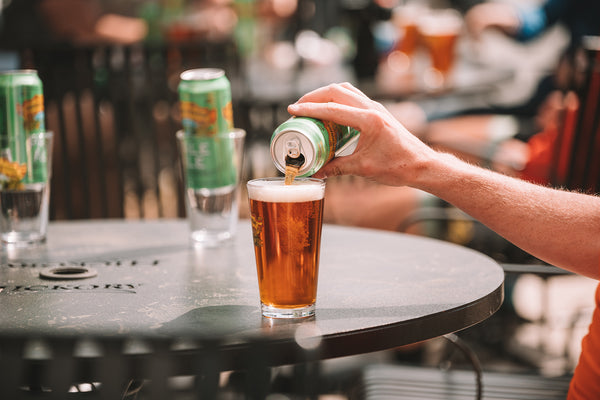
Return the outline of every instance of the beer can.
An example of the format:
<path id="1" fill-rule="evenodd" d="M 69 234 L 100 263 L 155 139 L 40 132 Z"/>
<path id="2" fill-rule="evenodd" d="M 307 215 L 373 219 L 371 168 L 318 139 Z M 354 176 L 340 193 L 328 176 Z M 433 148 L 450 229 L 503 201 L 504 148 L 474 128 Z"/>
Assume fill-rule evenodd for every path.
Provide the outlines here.
<path id="1" fill-rule="evenodd" d="M 298 176 L 310 176 L 315 173 L 334 157 L 352 154 L 357 144 L 360 132 L 353 128 L 326 121 L 305 117 L 292 117 L 276 128 L 271 138 L 270 149 L 272 160 L 279 171 L 285 173 L 286 157 L 296 158 L 301 156 L 305 159 L 298 171 Z"/>
<path id="2" fill-rule="evenodd" d="M 233 127 L 233 121 L 232 100 L 230 83 L 225 74 L 224 70 L 215 68 L 201 68 L 184 71 L 180 76 L 181 79 L 178 88 L 182 117 L 182 121 L 184 132 L 189 135 L 204 136 L 213 136 L 220 133 L 228 133 Z"/>
<path id="3" fill-rule="evenodd" d="M 26 165 L 27 169 L 22 183 L 34 183 L 45 182 L 47 178 L 47 151 L 45 141 L 38 138 L 45 132 L 45 119 L 43 87 L 36 70 L 15 70 L 0 72 L 0 156 L 8 161 Z"/>
<path id="4" fill-rule="evenodd" d="M 210 68 L 188 70 L 182 73 L 178 89 L 182 115 L 183 133 L 186 146 L 184 153 L 188 188 L 196 189 L 217 188 L 235 185 L 237 181 L 237 165 L 234 159 L 235 153 L 234 143 L 229 134 L 233 129 L 233 123 L 232 100 L 230 84 L 222 69 Z"/>

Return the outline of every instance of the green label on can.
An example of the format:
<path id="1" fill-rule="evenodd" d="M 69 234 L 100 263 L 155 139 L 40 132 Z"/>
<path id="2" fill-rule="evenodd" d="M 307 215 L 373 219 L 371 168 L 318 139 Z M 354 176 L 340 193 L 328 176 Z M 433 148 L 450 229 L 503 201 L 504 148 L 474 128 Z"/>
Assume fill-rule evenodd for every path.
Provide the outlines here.
<path id="1" fill-rule="evenodd" d="M 235 158 L 235 154 L 234 141 L 228 138 L 222 137 L 194 137 L 188 136 L 182 139 L 185 141 L 184 148 L 184 162 L 186 178 L 186 187 L 193 189 L 211 189 L 221 187 L 234 185 L 237 183 L 238 167 Z"/>
<path id="2" fill-rule="evenodd" d="M 311 119 L 319 128 L 328 141 L 328 151 L 325 163 L 334 158 L 335 152 L 347 143 L 352 138 L 358 134 L 358 130 L 329 121 L 323 120 Z"/>
<path id="3" fill-rule="evenodd" d="M 48 178 L 49 153 L 49 149 L 47 147 L 47 140 L 44 134 L 35 134 L 28 137 L 28 165 L 27 172 L 24 183 L 33 183 L 46 182 Z"/>
<path id="4" fill-rule="evenodd" d="M 277 127 L 271 138 L 271 154 L 276 167 L 284 173 L 286 164 L 285 157 L 287 153 L 285 143 L 291 139 L 297 139 L 299 149 L 304 157 L 305 161 L 300 168 L 298 176 L 311 176 L 340 152 L 340 155 L 348 144 L 357 140 L 360 132 L 356 129 L 329 121 L 316 119 L 308 117 L 298 117 L 294 116 Z"/>
<path id="5" fill-rule="evenodd" d="M 0 74 L 0 145 L 3 156 L 8 157 L 8 161 L 24 165 L 28 168 L 21 183 L 34 183 L 45 182 L 48 174 L 47 165 L 46 142 L 44 138 L 45 126 L 44 100 L 42 84 L 35 70 L 21 70 L 19 71 L 11 71 Z"/>
<path id="6" fill-rule="evenodd" d="M 29 135 L 36 133 L 43 133 L 45 129 L 44 118 L 45 118 L 44 107 L 44 98 L 40 88 L 28 86 L 30 87 L 22 87 L 22 102 L 17 103 L 17 111 L 22 122 L 18 121 L 23 127 L 25 132 Z"/>
<path id="7" fill-rule="evenodd" d="M 233 127 L 233 118 L 232 101 L 230 84 L 223 71 L 218 69 L 198 69 L 186 71 L 181 75 L 182 79 L 178 88 L 182 117 L 183 130 L 189 135 L 202 136 L 213 136 L 217 134 L 229 132 Z"/>

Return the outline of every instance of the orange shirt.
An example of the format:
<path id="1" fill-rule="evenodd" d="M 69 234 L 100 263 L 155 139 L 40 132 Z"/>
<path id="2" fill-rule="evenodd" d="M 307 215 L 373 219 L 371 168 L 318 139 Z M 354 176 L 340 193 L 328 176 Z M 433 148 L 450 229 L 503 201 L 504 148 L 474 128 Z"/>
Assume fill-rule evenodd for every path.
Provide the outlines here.
<path id="1" fill-rule="evenodd" d="M 578 364 L 575 370 L 573 378 L 571 382 L 567 400 L 589 400 L 600 399 L 600 283 L 596 291 L 595 301 L 596 305 L 594 311 L 588 333 L 582 340 L 582 349 Z"/>

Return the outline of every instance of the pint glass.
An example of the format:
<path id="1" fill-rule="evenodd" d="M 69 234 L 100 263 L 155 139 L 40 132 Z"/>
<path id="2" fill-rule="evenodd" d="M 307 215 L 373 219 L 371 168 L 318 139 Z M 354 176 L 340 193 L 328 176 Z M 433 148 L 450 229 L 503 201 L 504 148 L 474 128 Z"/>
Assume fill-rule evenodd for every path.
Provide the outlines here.
<path id="1" fill-rule="evenodd" d="M 398 6 L 393 9 L 392 20 L 399 34 L 399 38 L 395 50 L 399 51 L 408 57 L 412 57 L 414 55 L 418 45 L 419 39 L 419 34 L 417 22 L 419 16 L 426 12 L 427 9 L 421 3 L 413 2 Z"/>
<path id="2" fill-rule="evenodd" d="M 462 28 L 462 19 L 459 13 L 451 9 L 445 9 L 441 10 L 432 10 L 418 20 L 418 26 L 422 42 L 428 50 L 431 60 L 431 75 L 426 83 L 430 86 L 434 87 L 439 86 L 446 86 L 449 82 L 455 62 L 455 54 L 456 44 Z"/>
<path id="3" fill-rule="evenodd" d="M 315 311 L 325 186 L 325 181 L 311 178 L 295 178 L 293 185 L 285 185 L 284 178 L 264 178 L 249 181 L 247 185 L 249 199 L 253 238 L 260 295 L 262 316 L 274 318 L 296 318 L 312 316 Z"/>

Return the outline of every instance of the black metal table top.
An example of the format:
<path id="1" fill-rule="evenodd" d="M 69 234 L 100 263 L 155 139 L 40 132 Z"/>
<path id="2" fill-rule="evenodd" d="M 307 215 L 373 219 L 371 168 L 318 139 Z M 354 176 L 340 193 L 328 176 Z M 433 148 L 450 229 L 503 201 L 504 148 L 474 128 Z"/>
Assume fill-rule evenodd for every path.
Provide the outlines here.
<path id="1" fill-rule="evenodd" d="M 441 241 L 396 233 L 326 225 L 323 232 L 316 317 L 302 320 L 271 320 L 261 317 L 250 222 L 241 220 L 235 241 L 217 249 L 199 249 L 188 246 L 188 224 L 181 220 L 132 221 L 117 219 L 50 223 L 47 244 L 35 249 L 12 251 L 2 250 L 0 272 L 0 335 L 16 335 L 64 337 L 124 337 L 147 336 L 162 338 L 192 337 L 226 343 L 230 350 L 254 340 L 281 350 L 281 363 L 290 361 L 285 354 L 290 346 L 297 346 L 298 337 L 319 342 L 321 359 L 369 352 L 416 342 L 466 328 L 491 316 L 503 302 L 503 271 L 497 263 L 480 253 Z"/>

